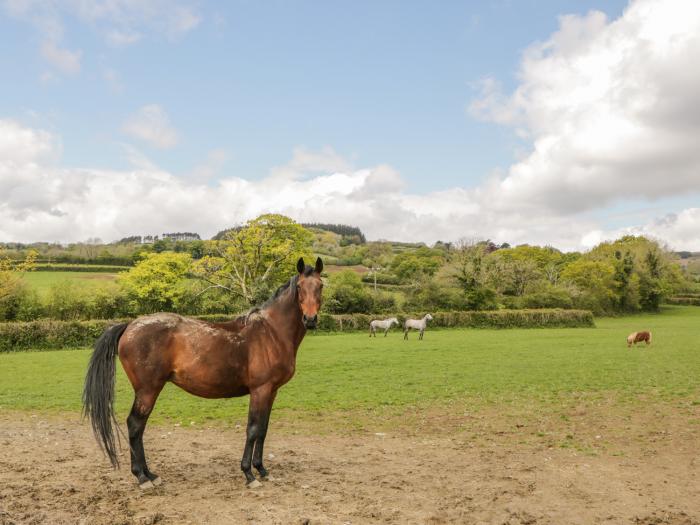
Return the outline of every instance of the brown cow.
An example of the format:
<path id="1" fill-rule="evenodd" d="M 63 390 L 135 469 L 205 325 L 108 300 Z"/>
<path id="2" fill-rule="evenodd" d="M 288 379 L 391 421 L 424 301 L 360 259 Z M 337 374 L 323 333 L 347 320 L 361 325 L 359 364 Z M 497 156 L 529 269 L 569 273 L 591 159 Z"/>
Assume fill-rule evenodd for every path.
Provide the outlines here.
<path id="1" fill-rule="evenodd" d="M 651 332 L 647 331 L 642 331 L 638 332 L 634 332 L 630 334 L 627 338 L 628 348 L 637 343 L 644 341 L 647 345 L 652 343 L 652 336 Z"/>

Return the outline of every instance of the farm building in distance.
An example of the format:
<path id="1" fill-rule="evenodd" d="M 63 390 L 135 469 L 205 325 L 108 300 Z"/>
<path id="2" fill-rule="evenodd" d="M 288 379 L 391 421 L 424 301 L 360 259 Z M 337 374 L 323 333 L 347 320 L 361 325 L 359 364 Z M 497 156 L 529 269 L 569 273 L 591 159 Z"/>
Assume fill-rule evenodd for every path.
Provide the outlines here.
<path id="1" fill-rule="evenodd" d="M 168 239 L 174 241 L 190 241 L 201 240 L 199 234 L 190 232 L 180 232 L 176 233 L 162 233 L 162 239 Z"/>

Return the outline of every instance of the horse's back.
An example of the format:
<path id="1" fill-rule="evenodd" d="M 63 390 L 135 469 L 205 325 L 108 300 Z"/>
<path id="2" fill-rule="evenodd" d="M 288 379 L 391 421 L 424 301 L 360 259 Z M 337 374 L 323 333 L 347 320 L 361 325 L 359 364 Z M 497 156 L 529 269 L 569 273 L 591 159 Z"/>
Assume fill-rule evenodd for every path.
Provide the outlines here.
<path id="1" fill-rule="evenodd" d="M 130 323 L 120 341 L 119 354 L 124 369 L 135 387 L 152 380 L 158 382 L 169 380 L 193 394 L 205 397 L 226 397 L 246 394 L 247 390 L 239 385 L 244 382 L 247 366 L 247 352 L 240 333 L 242 328 L 233 325 L 226 329 L 207 322 L 170 313 L 159 313 L 141 317 Z"/>

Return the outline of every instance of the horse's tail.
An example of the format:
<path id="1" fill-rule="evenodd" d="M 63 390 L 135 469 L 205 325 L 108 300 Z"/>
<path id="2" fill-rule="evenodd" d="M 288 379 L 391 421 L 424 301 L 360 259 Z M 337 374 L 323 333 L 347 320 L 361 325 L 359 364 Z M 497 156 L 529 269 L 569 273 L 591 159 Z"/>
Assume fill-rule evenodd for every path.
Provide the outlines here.
<path id="1" fill-rule="evenodd" d="M 115 361 L 118 350 L 118 342 L 129 323 L 121 323 L 108 328 L 100 337 L 95 344 L 94 350 L 88 366 L 82 398 L 83 404 L 83 417 L 87 416 L 90 418 L 93 431 L 100 446 L 107 455 L 113 467 L 117 468 L 119 464 L 117 453 L 117 443 L 114 435 L 113 424 L 117 424 L 113 408 L 115 384 Z"/>

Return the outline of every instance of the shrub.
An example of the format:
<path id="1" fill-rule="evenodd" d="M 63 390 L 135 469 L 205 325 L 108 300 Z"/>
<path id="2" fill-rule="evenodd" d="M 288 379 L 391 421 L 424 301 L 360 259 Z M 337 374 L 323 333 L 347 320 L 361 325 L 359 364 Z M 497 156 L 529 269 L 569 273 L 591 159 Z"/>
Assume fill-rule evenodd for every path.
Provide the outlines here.
<path id="1" fill-rule="evenodd" d="M 107 327 L 111 326 L 115 321 L 100 320 L 96 321 L 67 321 L 37 320 L 39 321 L 24 322 L 0 323 L 0 353 L 10 352 L 33 349 L 57 349 L 62 348 L 91 346 Z"/>
<path id="2" fill-rule="evenodd" d="M 531 310 L 462 311 L 432 312 L 433 320 L 429 322 L 429 326 L 434 327 L 455 328 L 543 328 L 566 327 L 570 328 L 595 326 L 593 314 L 589 311 L 584 310 L 539 309 Z M 320 314 L 318 329 L 326 332 L 341 331 L 364 330 L 369 329 L 369 321 L 382 316 L 362 314 L 342 315 Z M 425 312 L 412 315 L 402 314 L 396 316 L 402 325 L 407 318 L 421 318 Z"/>
<path id="3" fill-rule="evenodd" d="M 120 321 L 115 320 L 67 321 L 40 320 L 36 321 L 0 323 L 0 353 L 28 350 L 41 350 L 92 346 L 106 328 Z M 541 310 L 508 310 L 467 312 L 459 311 L 433 313 L 433 321 L 429 322 L 429 327 L 512 328 L 594 327 L 593 315 L 588 311 L 575 310 L 543 309 Z M 322 332 L 344 332 L 368 329 L 371 320 L 385 315 L 354 314 L 334 315 L 322 313 L 319 319 L 318 330 Z M 212 322 L 226 321 L 234 317 L 229 315 L 209 315 L 197 317 Z M 425 313 L 411 315 L 396 315 L 402 325 L 406 318 L 421 318 Z"/>
<path id="4" fill-rule="evenodd" d="M 73 283 L 69 281 L 64 281 L 51 285 L 46 303 L 46 315 L 52 319 L 61 320 L 72 320 L 85 319 L 91 317 L 90 306 L 90 301 L 87 295 L 82 291 Z"/>
<path id="5" fill-rule="evenodd" d="M 395 285 L 400 284 L 400 280 L 398 276 L 390 273 L 376 272 L 376 284 L 384 284 Z M 366 283 L 373 284 L 375 283 L 375 273 L 369 272 L 362 275 L 362 281 Z"/>
<path id="6" fill-rule="evenodd" d="M 330 279 L 325 301 L 327 310 L 333 313 L 349 313 L 366 312 L 372 310 L 373 300 L 370 293 L 362 282 L 358 274 L 348 270 L 333 274 Z"/>

